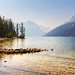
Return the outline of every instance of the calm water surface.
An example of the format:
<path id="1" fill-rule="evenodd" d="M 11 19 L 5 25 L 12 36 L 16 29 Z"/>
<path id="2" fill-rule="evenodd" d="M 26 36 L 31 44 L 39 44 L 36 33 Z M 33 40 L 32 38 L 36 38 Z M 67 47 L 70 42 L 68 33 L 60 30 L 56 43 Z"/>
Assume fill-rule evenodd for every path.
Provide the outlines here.
<path id="1" fill-rule="evenodd" d="M 38 75 L 48 75 L 53 66 L 60 66 L 61 63 L 63 66 L 64 62 L 67 66 L 75 66 L 75 38 L 73 37 L 41 37 L 39 38 L 35 38 L 19 39 L 15 39 L 11 40 L 3 41 L 0 42 L 0 47 L 3 48 L 43 48 L 41 49 L 45 48 L 49 50 L 50 51 L 45 52 L 35 53 L 31 54 L 33 53 L 27 54 L 23 54 L 11 55 L 13 54 L 9 55 L 2 55 L 1 53 L 0 58 L 0 68 L 1 66 L 0 70 L 5 71 L 3 72 L 8 72 L 21 73 L 21 71 L 24 75 L 24 72 L 30 73 L 29 72 L 33 74 L 34 73 Z M 6 60 L 7 62 L 5 63 L 4 61 Z M 52 52 L 51 49 L 54 49 Z"/>

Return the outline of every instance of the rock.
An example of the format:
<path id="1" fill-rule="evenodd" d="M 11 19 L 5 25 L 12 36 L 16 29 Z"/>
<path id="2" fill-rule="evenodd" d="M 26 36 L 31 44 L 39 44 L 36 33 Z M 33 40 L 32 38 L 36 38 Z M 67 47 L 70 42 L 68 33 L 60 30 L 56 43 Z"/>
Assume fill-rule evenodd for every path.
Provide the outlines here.
<path id="1" fill-rule="evenodd" d="M 53 51 L 53 49 L 50 50 Z"/>
<path id="2" fill-rule="evenodd" d="M 11 54 L 9 53 L 13 54 L 14 52 L 14 54 L 17 53 L 32 53 L 44 51 L 47 51 L 47 49 L 43 49 L 33 48 L 29 48 L 25 49 L 21 48 L 19 49 L 6 49 L 0 50 L 0 53 L 3 53 L 8 54 L 6 53 Z M 6 62 L 6 61 L 5 60 L 5 62 Z"/>
<path id="3" fill-rule="evenodd" d="M 6 62 L 8 61 L 3 61 Z"/>

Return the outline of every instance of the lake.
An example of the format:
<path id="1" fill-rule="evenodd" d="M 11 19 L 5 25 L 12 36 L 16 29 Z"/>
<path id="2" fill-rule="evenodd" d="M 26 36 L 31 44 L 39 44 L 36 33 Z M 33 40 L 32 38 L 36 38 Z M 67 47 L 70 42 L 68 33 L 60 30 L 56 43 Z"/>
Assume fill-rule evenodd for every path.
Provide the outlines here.
<path id="1" fill-rule="evenodd" d="M 17 54 L 0 54 L 0 75 L 74 75 L 75 73 L 75 37 L 45 37 L 29 38 L 29 37 L 25 39 L 11 39 L 13 40 L 0 41 L 0 48 L 15 48 L 13 49 L 18 48 L 36 48 L 47 49 L 50 51 L 45 51 L 37 53 Z M 50 50 L 53 49 L 53 51 Z M 8 62 L 3 62 L 6 61 Z"/>

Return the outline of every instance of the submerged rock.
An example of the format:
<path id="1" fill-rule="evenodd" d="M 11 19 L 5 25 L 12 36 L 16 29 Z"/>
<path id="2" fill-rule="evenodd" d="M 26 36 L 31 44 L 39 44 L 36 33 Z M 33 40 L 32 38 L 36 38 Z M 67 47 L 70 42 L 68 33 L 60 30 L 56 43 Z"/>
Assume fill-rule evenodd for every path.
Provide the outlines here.
<path id="1" fill-rule="evenodd" d="M 50 50 L 53 51 L 53 49 Z"/>
<path id="2" fill-rule="evenodd" d="M 43 49 L 33 48 L 27 48 L 25 49 L 21 48 L 19 49 L 2 49 L 1 48 L 0 53 L 6 53 L 4 54 L 10 53 L 8 54 L 19 53 L 32 53 L 44 51 L 49 51 L 47 49 Z"/>
<path id="3" fill-rule="evenodd" d="M 3 61 L 6 62 L 8 61 Z"/>

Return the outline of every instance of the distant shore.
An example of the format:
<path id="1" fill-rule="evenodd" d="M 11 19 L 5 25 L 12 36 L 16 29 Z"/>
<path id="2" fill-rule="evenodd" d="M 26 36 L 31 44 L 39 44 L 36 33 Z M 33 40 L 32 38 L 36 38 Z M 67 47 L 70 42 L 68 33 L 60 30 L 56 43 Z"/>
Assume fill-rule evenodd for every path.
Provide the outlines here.
<path id="1" fill-rule="evenodd" d="M 18 39 L 18 37 L 14 37 L 12 38 L 0 38 L 0 41 L 3 41 L 13 39 Z"/>
<path id="2" fill-rule="evenodd" d="M 14 39 L 18 37 L 14 37 L 12 38 L 0 38 L 0 41 L 9 40 L 10 39 Z"/>
<path id="3" fill-rule="evenodd" d="M 10 38 L 0 38 L 0 41 L 3 41 L 8 39 Z"/>

